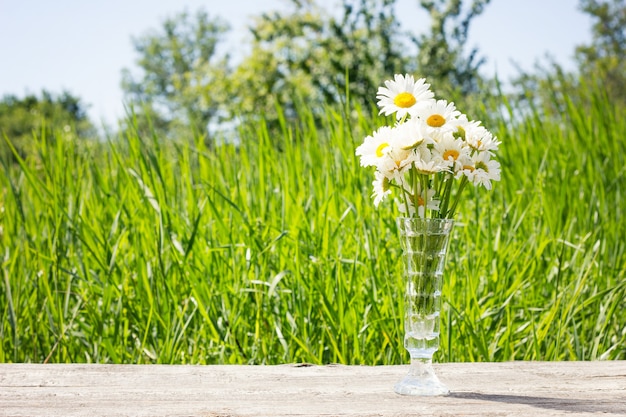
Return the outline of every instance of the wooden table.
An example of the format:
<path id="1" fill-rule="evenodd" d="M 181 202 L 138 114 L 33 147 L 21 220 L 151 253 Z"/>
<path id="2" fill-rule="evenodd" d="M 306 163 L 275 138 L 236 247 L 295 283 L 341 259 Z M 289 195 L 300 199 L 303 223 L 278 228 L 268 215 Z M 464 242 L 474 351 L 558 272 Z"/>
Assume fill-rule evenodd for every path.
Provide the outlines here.
<path id="1" fill-rule="evenodd" d="M 435 365 L 439 378 L 453 391 L 447 397 L 405 397 L 393 393 L 393 385 L 407 370 L 407 366 L 313 366 L 291 365 L 265 366 L 87 365 L 0 364 L 0 416 L 336 416 L 528 416 L 581 415 L 626 416 L 626 361 L 601 362 L 521 362 L 499 363 L 456 363 Z"/>

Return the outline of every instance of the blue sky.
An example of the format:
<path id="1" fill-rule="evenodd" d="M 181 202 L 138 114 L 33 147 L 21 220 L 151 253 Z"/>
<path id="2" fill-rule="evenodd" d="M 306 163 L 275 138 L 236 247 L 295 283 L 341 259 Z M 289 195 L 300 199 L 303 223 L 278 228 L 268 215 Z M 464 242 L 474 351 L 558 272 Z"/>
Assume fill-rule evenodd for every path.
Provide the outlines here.
<path id="1" fill-rule="evenodd" d="M 265 11 L 286 9 L 289 0 L 105 0 L 0 0 L 0 95 L 11 94 L 22 96 L 28 93 L 38 94 L 43 89 L 56 93 L 66 90 L 82 99 L 89 107 L 89 115 L 96 121 L 114 122 L 116 118 L 123 115 L 123 98 L 120 85 L 122 68 L 133 69 L 136 58 L 131 40 L 151 29 L 158 29 L 163 19 L 186 9 L 192 12 L 203 7 L 212 16 L 219 16 L 230 22 L 232 29 L 227 46 L 236 53 L 246 36 L 245 28 L 253 16 Z M 469 46 L 477 46 L 488 61 L 482 70 L 489 75 L 496 73 L 505 79 L 516 73 L 512 61 L 531 71 L 535 62 L 549 54 L 566 67 L 570 65 L 575 45 L 589 42 L 591 21 L 577 9 L 578 0 L 493 0 L 484 13 L 473 21 L 470 31 Z M 418 33 L 430 23 L 417 6 L 417 0 L 397 0 L 397 13 L 404 28 Z M 334 0 L 319 0 L 318 3 L 331 8 L 338 2 Z"/>

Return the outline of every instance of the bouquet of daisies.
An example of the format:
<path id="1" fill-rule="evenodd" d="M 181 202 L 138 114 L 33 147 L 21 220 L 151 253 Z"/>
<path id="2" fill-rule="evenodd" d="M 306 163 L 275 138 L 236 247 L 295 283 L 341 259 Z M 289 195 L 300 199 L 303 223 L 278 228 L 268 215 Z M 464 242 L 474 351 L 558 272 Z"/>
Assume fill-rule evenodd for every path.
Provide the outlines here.
<path id="1" fill-rule="evenodd" d="M 413 76 L 396 74 L 393 80 L 384 81 L 385 87 L 378 88 L 377 97 L 381 114 L 390 115 L 395 113 L 396 123 L 392 126 L 383 126 L 365 138 L 363 143 L 356 150 L 356 155 L 360 157 L 360 165 L 366 167 L 372 166 L 376 168 L 373 184 L 374 205 L 378 206 L 395 189 L 398 193 L 396 200 L 400 212 L 409 217 L 453 218 L 461 193 L 468 183 L 491 189 L 491 182 L 500 180 L 500 165 L 493 157 L 500 143 L 479 121 L 469 121 L 467 117 L 455 108 L 454 103 L 435 99 L 430 87 L 423 78 L 416 81 Z"/>

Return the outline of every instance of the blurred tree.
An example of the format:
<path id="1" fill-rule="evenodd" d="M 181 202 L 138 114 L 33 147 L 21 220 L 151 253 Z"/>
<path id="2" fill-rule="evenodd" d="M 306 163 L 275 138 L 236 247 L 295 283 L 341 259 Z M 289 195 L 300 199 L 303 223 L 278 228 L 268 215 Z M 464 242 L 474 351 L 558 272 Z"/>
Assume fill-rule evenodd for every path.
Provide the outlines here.
<path id="1" fill-rule="evenodd" d="M 221 123 L 226 119 L 263 117 L 276 127 L 281 121 L 281 117 L 296 117 L 298 106 L 305 105 L 315 113 L 326 104 L 342 102 L 348 92 L 353 105 L 374 106 L 377 88 L 396 73 L 413 73 L 433 83 L 440 94 L 457 93 L 462 96 L 481 92 L 478 69 L 483 60 L 478 60 L 476 48 L 467 57 L 464 53 L 470 21 L 482 12 L 489 0 L 473 0 L 468 9 L 461 0 L 421 1 L 420 5 L 429 12 L 432 20 L 431 31 L 418 37 L 402 32 L 395 10 L 396 0 L 340 0 L 340 8 L 330 15 L 313 0 L 287 0 L 283 11 L 264 14 L 256 18 L 249 29 L 252 36 L 250 51 L 233 70 L 229 66 L 229 56 L 217 58 L 216 47 L 228 27 L 218 19 L 210 19 L 202 10 L 192 19 L 187 12 L 165 21 L 162 31 L 149 33 L 134 42 L 143 76 L 136 80 L 125 70 L 123 87 L 138 116 L 139 124 L 149 116 L 152 126 L 163 126 L 171 132 L 176 125 L 191 126 L 195 132 L 204 133 L 209 125 Z M 411 38 L 420 49 L 417 57 L 410 47 Z"/>
<path id="2" fill-rule="evenodd" d="M 622 107 L 626 107 L 626 0 L 580 0 L 580 9 L 591 17 L 593 21 L 592 32 L 592 41 L 590 45 L 581 45 L 576 48 L 576 57 L 581 76 L 590 79 L 601 79 L 609 98 Z"/>
<path id="3" fill-rule="evenodd" d="M 326 14 L 313 0 L 291 0 L 291 8 L 282 13 L 276 12 L 258 17 L 250 29 L 253 36 L 252 52 L 239 66 L 231 84 L 235 91 L 256 93 L 238 95 L 239 111 L 245 114 L 257 114 L 261 108 L 266 117 L 275 115 L 277 104 L 289 115 L 299 99 L 312 108 L 321 108 L 322 104 L 340 102 L 348 89 L 352 100 L 369 106 L 382 79 L 395 73 L 406 71 L 408 57 L 404 55 L 399 29 L 393 7 L 396 0 L 343 0 L 341 11 L 338 16 Z"/>
<path id="4" fill-rule="evenodd" d="M 205 136 L 209 124 L 218 120 L 220 111 L 220 103 L 226 102 L 226 97 L 221 94 L 228 71 L 228 56 L 217 57 L 217 46 L 230 27 L 219 18 L 212 18 L 202 9 L 192 16 L 187 11 L 165 20 L 160 31 L 152 31 L 134 40 L 134 47 L 139 57 L 137 64 L 141 70 L 141 75 L 136 79 L 127 68 L 123 72 L 122 88 L 131 107 L 142 126 L 149 124 L 153 128 L 171 135 L 180 127 L 191 127 L 196 134 Z"/>
<path id="5" fill-rule="evenodd" d="M 67 137 L 80 138 L 94 137 L 96 132 L 94 127 L 88 118 L 85 107 L 78 98 L 67 92 L 55 95 L 43 89 L 41 96 L 30 94 L 22 98 L 12 95 L 5 95 L 0 102 L 0 135 L 6 136 L 14 146 L 22 158 L 28 155 L 32 152 L 34 142 L 38 136 L 45 135 L 49 141 L 54 140 L 59 130 Z M 5 140 L 0 140 L 0 157 L 4 160 L 14 160 L 14 154 Z"/>
<path id="6" fill-rule="evenodd" d="M 353 104 L 372 106 L 378 86 L 395 73 L 412 73 L 428 79 L 442 97 L 461 99 L 465 104 L 472 101 L 470 97 L 478 97 L 473 102 L 481 102 L 488 90 L 478 71 L 484 60 L 479 58 L 476 47 L 466 54 L 467 40 L 471 21 L 483 12 L 490 0 L 474 0 L 465 8 L 462 0 L 421 1 L 419 5 L 427 11 L 431 19 L 430 31 L 419 36 L 402 31 L 395 10 L 396 0 L 341 0 L 341 12 L 329 15 L 325 13 L 314 0 L 290 0 L 290 8 L 281 13 L 265 14 L 259 17 L 250 29 L 253 35 L 252 53 L 239 65 L 229 86 L 233 89 L 229 97 L 236 97 L 238 111 L 245 115 L 264 113 L 266 118 L 275 118 L 277 104 L 288 114 L 299 99 L 313 108 L 321 108 L 321 104 L 341 101 L 348 91 Z M 411 40 L 417 48 L 417 56 L 410 49 Z M 238 94 L 251 91 L 255 94 Z"/>

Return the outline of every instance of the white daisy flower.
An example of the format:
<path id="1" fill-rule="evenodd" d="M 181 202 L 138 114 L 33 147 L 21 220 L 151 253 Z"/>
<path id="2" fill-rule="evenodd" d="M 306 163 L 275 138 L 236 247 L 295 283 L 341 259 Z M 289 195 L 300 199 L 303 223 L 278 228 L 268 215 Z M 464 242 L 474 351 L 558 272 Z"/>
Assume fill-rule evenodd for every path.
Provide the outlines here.
<path id="1" fill-rule="evenodd" d="M 459 158 L 460 162 L 460 169 L 457 169 L 455 173 L 455 178 L 459 179 L 463 176 L 467 177 L 469 181 L 473 183 L 474 171 L 475 171 L 474 164 L 472 158 L 469 154 L 465 154 Z"/>
<path id="2" fill-rule="evenodd" d="M 474 185 L 482 185 L 489 190 L 491 189 L 491 181 L 500 181 L 500 165 L 498 161 L 492 160 L 489 152 L 480 152 L 472 156 L 473 166 L 473 170 L 468 178 L 472 180 Z"/>
<path id="3" fill-rule="evenodd" d="M 397 125 L 397 132 L 398 142 L 401 147 L 406 150 L 419 148 L 418 147 L 435 143 L 424 121 L 418 118 L 408 119 L 405 123 Z"/>
<path id="4" fill-rule="evenodd" d="M 440 158 L 434 158 L 432 151 L 427 148 L 421 148 L 418 156 L 414 162 L 413 165 L 418 173 L 421 174 L 432 175 L 444 171 L 449 171 L 448 165 Z"/>
<path id="5" fill-rule="evenodd" d="M 491 132 L 482 126 L 476 125 L 470 125 L 465 128 L 465 139 L 467 143 L 473 150 L 481 152 L 487 152 L 493 155 L 493 151 L 497 151 L 501 142 L 494 138 Z"/>
<path id="6" fill-rule="evenodd" d="M 362 144 L 356 149 L 355 154 L 360 157 L 360 165 L 365 167 L 374 166 L 384 175 L 388 178 L 391 179 L 403 173 L 406 169 L 410 167 L 415 158 L 414 153 L 411 149 L 406 149 L 406 139 L 404 135 L 399 134 L 398 127 L 393 127 L 383 126 L 373 133 L 371 136 L 367 136 Z"/>
<path id="7" fill-rule="evenodd" d="M 466 131 L 470 129 L 479 127 L 481 123 L 480 121 L 469 121 L 465 114 L 461 114 L 457 119 L 458 120 L 458 124 L 456 127 L 457 130 L 453 132 L 454 136 L 463 140 L 465 140 L 466 135 Z"/>
<path id="8" fill-rule="evenodd" d="M 374 204 L 377 208 L 381 202 L 391 193 L 390 184 L 390 180 L 384 175 L 381 172 L 377 171 L 375 173 L 375 179 L 372 183 L 373 187 L 373 192 L 372 196 L 374 199 Z"/>
<path id="9" fill-rule="evenodd" d="M 377 166 L 381 173 L 391 179 L 394 178 L 396 179 L 402 176 L 412 165 L 416 159 L 417 153 L 412 149 L 406 149 L 402 146 L 402 142 L 399 141 L 398 135 L 395 135 L 388 151 Z"/>
<path id="10" fill-rule="evenodd" d="M 459 117 L 461 116 L 461 112 L 456 109 L 454 103 L 449 103 L 445 100 L 432 100 L 429 104 L 419 109 L 416 113 L 417 117 L 423 120 L 430 129 L 431 132 L 437 132 L 456 131 L 457 127 L 460 123 Z"/>
<path id="11" fill-rule="evenodd" d="M 455 138 L 451 132 L 448 132 L 439 142 L 434 145 L 433 152 L 434 158 L 439 159 L 453 172 L 457 172 L 463 169 L 463 163 L 469 159 L 469 149 L 463 140 Z"/>
<path id="12" fill-rule="evenodd" d="M 364 167 L 371 166 L 377 166 L 381 163 L 381 159 L 391 150 L 391 144 L 394 133 L 393 128 L 386 126 L 381 127 L 370 136 L 367 136 L 362 144 L 356 148 L 355 154 L 360 157 L 360 165 Z"/>
<path id="13" fill-rule="evenodd" d="M 393 80 L 384 81 L 385 87 L 379 87 L 377 93 L 378 105 L 381 109 L 379 114 L 384 114 L 387 116 L 395 112 L 398 121 L 407 115 L 414 116 L 415 112 L 427 101 L 434 97 L 433 92 L 429 89 L 430 84 L 425 83 L 424 77 L 415 81 L 413 76 L 408 74 L 404 76 L 400 74 L 396 74 Z"/>

